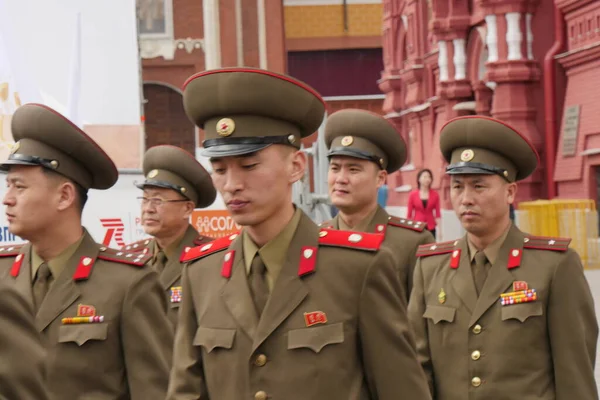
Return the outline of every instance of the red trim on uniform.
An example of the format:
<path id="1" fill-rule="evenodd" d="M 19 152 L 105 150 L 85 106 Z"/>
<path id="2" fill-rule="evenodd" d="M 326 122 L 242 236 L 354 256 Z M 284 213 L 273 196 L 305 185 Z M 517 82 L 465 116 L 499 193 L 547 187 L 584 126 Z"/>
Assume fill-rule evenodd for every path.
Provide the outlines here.
<path id="1" fill-rule="evenodd" d="M 18 254 L 13 263 L 11 270 L 11 276 L 16 278 L 19 274 L 21 266 L 23 262 L 24 256 L 24 254 Z"/>
<path id="2" fill-rule="evenodd" d="M 214 253 L 221 251 L 229 247 L 233 241 L 232 237 L 235 238 L 238 234 L 236 233 L 204 244 L 202 245 L 191 248 L 186 254 L 180 262 L 188 262 L 202 258 Z"/>
<path id="3" fill-rule="evenodd" d="M 316 97 L 327 107 L 327 105 L 321 95 L 312 88 L 302 82 L 283 75 L 278 74 L 270 71 L 246 68 L 224 68 L 216 70 L 204 71 L 193 75 L 186 80 L 183 85 L 182 89 L 185 90 L 188 84 L 192 81 L 200 77 L 221 73 L 243 72 L 254 73 L 269 76 L 283 80 L 293 84 L 307 91 L 312 94 Z"/>
<path id="4" fill-rule="evenodd" d="M 183 262 L 184 262 L 184 258 L 188 252 L 193 248 L 189 246 L 186 246 L 182 251 L 181 255 L 180 256 L 180 260 L 179 258 L 180 263 Z"/>
<path id="5" fill-rule="evenodd" d="M 143 257 L 140 261 L 135 262 L 137 261 L 126 259 L 124 259 L 118 256 L 113 257 L 112 258 L 110 254 L 99 254 L 97 258 L 102 260 L 125 264 L 141 267 L 145 265 L 146 263 L 150 258 L 151 257 L 147 255 Z"/>
<path id="6" fill-rule="evenodd" d="M 520 266 L 520 264 L 522 256 L 523 251 L 519 249 L 511 249 L 509 255 L 507 266 L 508 269 L 512 269 Z"/>
<path id="7" fill-rule="evenodd" d="M 81 280 L 88 279 L 91 273 L 92 268 L 95 262 L 95 260 L 87 256 L 82 256 L 80 260 L 73 275 L 73 280 Z"/>
<path id="8" fill-rule="evenodd" d="M 454 269 L 456 269 L 459 267 L 460 263 L 460 261 L 461 249 L 455 249 L 457 250 L 453 250 L 453 253 L 451 258 L 450 267 Z"/>
<path id="9" fill-rule="evenodd" d="M 568 250 L 568 245 L 565 245 L 561 244 L 559 245 L 554 245 L 550 246 L 550 245 L 546 246 L 540 245 L 524 245 L 524 248 L 530 249 L 543 250 L 558 251 L 563 252 Z"/>
<path id="10" fill-rule="evenodd" d="M 319 238 L 319 244 L 324 245 L 348 247 L 367 250 L 377 250 L 380 248 L 381 244 L 385 238 L 385 236 L 381 234 L 358 232 L 345 231 L 339 230 L 321 229 L 321 235 L 326 234 Z M 357 241 L 349 240 L 354 237 L 361 238 Z"/>
<path id="11" fill-rule="evenodd" d="M 231 250 L 225 254 L 223 263 L 222 268 L 221 275 L 225 278 L 229 279 L 231 277 L 233 264 L 235 257 L 235 250 Z"/>
<path id="12" fill-rule="evenodd" d="M 394 218 L 390 218 L 392 219 L 388 220 L 388 224 L 394 226 L 403 228 L 411 230 L 418 232 L 423 232 L 427 224 L 423 222 L 409 220 L 410 219 L 405 219 L 405 223 L 402 223 L 400 219 Z M 408 224 L 408 220 L 414 223 L 412 224 Z M 416 227 L 415 224 L 420 224 Z"/>
<path id="13" fill-rule="evenodd" d="M 298 268 L 298 276 L 302 277 L 303 276 L 315 272 L 316 267 L 317 251 L 317 247 L 304 246 L 301 250 L 301 255 Z"/>

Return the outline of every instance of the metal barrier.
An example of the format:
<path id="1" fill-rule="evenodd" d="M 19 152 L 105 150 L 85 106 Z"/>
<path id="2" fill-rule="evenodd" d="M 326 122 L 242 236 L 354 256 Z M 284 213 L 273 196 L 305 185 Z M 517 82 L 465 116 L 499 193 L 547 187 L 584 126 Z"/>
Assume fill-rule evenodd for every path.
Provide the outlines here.
<path id="1" fill-rule="evenodd" d="M 570 246 L 579 253 L 585 268 L 600 268 L 600 241 L 598 235 L 598 214 L 594 200 L 580 200 L 558 199 L 556 200 L 540 200 L 520 203 L 518 207 L 518 224 L 521 230 L 536 236 L 567 237 L 572 239 Z"/>

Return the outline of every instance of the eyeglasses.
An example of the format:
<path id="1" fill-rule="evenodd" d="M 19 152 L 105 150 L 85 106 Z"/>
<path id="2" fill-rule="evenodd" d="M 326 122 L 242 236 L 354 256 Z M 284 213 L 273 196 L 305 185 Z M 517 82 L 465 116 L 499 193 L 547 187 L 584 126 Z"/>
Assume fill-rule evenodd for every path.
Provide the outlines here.
<path id="1" fill-rule="evenodd" d="M 167 200 L 159 198 L 155 198 L 137 197 L 138 201 L 140 201 L 143 206 L 145 206 L 149 204 L 152 206 L 157 208 L 162 206 L 166 203 L 184 202 L 191 201 L 186 199 L 171 200 Z"/>

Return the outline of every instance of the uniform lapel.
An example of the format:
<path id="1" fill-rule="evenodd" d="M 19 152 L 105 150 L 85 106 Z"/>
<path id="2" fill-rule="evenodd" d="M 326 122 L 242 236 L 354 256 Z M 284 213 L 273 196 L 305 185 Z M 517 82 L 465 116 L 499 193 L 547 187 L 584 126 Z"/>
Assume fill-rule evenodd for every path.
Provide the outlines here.
<path id="1" fill-rule="evenodd" d="M 239 235 L 231 245 L 229 249 L 235 251 L 234 262 L 231 276 L 222 289 L 221 297 L 236 321 L 246 334 L 253 340 L 258 322 L 253 300 L 251 296 L 247 281 L 247 276 L 243 254 L 242 235 Z"/>
<path id="2" fill-rule="evenodd" d="M 288 250 L 286 262 L 282 267 L 281 271 L 261 317 L 259 323 L 254 340 L 252 352 L 254 352 L 275 329 L 295 310 L 309 293 L 307 288 L 301 277 L 298 276 L 298 268 L 303 246 L 318 248 L 318 233 L 319 229 L 306 215 L 302 214 L 301 218 Z"/>
<path id="3" fill-rule="evenodd" d="M 476 323 L 479 318 L 495 303 L 499 301 L 500 295 L 511 285 L 514 280 L 513 275 L 507 267 L 509 257 L 512 250 L 517 249 L 522 253 L 524 241 L 524 235 L 513 225 L 500 249 L 497 259 L 489 272 L 479 297 L 474 311 L 471 317 L 470 326 Z"/>
<path id="4" fill-rule="evenodd" d="M 383 225 L 384 227 L 387 226 L 389 219 L 389 214 L 381 207 L 377 205 L 377 210 L 369 223 L 367 227 L 366 232 L 375 233 L 381 233 L 381 231 L 378 231 L 377 227 Z"/>
<path id="5" fill-rule="evenodd" d="M 198 236 L 197 231 L 190 225 L 186 231 L 182 240 L 178 247 L 170 257 L 165 267 L 160 276 L 160 280 L 164 290 L 168 290 L 177 280 L 181 278 L 182 266 L 180 259 L 181 255 L 186 247 L 194 247 L 194 241 Z"/>
<path id="6" fill-rule="evenodd" d="M 82 257 L 89 257 L 95 261 L 99 251 L 98 246 L 85 230 L 83 239 L 79 247 L 67 262 L 67 264 L 59 276 L 55 279 L 41 305 L 36 316 L 36 325 L 40 333 L 61 314 L 66 309 L 74 303 L 79 298 L 81 294 L 76 282 L 72 277 L 79 264 Z"/>
<path id="7" fill-rule="evenodd" d="M 477 301 L 477 294 L 471 271 L 468 247 L 466 237 L 459 240 L 458 248 L 460 251 L 459 267 L 453 271 L 453 277 L 450 279 L 452 284 L 457 293 L 471 313 L 475 310 Z M 450 268 L 449 264 L 447 268 Z"/>
<path id="8" fill-rule="evenodd" d="M 16 289 L 26 298 L 29 303 L 33 306 L 33 300 L 31 272 L 31 245 L 32 244 L 28 243 L 21 248 L 21 254 L 23 254 L 23 259 L 18 276 L 11 278 L 14 282 Z"/>

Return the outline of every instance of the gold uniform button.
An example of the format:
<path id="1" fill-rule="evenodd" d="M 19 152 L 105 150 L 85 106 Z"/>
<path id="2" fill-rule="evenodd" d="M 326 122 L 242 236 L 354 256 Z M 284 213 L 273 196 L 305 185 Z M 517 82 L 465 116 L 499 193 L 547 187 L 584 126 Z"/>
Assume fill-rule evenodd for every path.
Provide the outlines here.
<path id="1" fill-rule="evenodd" d="M 480 386 L 482 382 L 480 378 L 478 377 L 473 377 L 471 381 L 472 386 L 477 387 L 479 387 Z"/>
<path id="2" fill-rule="evenodd" d="M 261 354 L 257 356 L 255 360 L 255 365 L 259 367 L 261 367 L 265 365 L 267 361 L 267 357 L 263 354 Z"/>
<path id="3" fill-rule="evenodd" d="M 471 355 L 472 360 L 476 360 L 475 361 L 480 359 L 481 355 L 480 351 L 476 351 L 478 350 L 474 351 L 473 351 Z"/>
<path id="4" fill-rule="evenodd" d="M 267 399 L 267 395 L 266 392 L 262 391 L 257 391 L 255 395 L 255 400 L 265 400 Z"/>
<path id="5" fill-rule="evenodd" d="M 482 327 L 478 324 L 473 327 L 472 332 L 475 334 L 480 334 L 482 330 Z"/>

